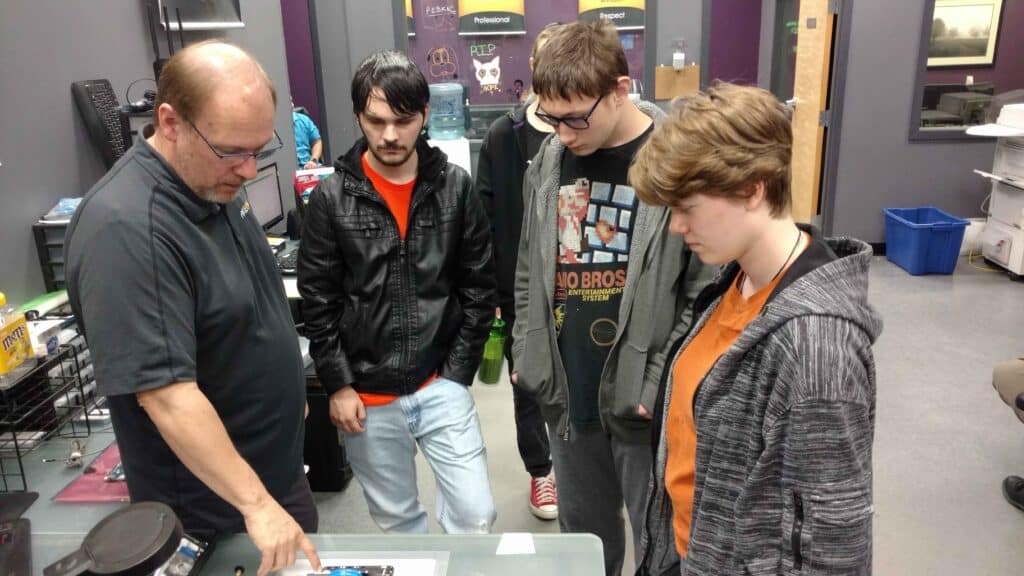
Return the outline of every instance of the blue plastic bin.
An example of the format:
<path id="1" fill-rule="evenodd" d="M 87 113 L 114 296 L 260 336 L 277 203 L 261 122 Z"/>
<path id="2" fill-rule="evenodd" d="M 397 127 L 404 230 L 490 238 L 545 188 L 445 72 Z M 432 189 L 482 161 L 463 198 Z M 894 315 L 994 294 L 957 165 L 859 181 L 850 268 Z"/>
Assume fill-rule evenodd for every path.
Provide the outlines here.
<path id="1" fill-rule="evenodd" d="M 955 269 L 965 230 L 969 221 L 951 215 L 935 207 L 920 207 L 918 208 L 887 208 L 883 210 L 886 220 L 886 252 L 887 258 L 913 275 L 932 274 L 951 274 Z"/>

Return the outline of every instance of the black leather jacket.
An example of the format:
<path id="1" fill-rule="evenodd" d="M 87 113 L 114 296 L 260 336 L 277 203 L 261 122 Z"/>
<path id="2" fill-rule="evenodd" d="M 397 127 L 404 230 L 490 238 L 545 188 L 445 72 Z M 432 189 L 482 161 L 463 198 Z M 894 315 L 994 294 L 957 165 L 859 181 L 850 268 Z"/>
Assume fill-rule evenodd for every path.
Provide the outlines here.
<path id="1" fill-rule="evenodd" d="M 364 138 L 334 164 L 336 172 L 313 190 L 307 207 L 298 260 L 298 287 L 303 299 L 303 316 L 318 377 L 329 395 L 351 384 L 359 392 L 400 395 L 412 394 L 426 379 L 435 374 L 468 385 L 472 383 L 494 313 L 496 294 L 489 223 L 467 172 L 447 161 L 447 156 L 421 138 L 417 144 L 419 168 L 411 203 L 406 238 L 401 240 L 395 218 L 363 172 L 361 158 L 367 147 Z"/>

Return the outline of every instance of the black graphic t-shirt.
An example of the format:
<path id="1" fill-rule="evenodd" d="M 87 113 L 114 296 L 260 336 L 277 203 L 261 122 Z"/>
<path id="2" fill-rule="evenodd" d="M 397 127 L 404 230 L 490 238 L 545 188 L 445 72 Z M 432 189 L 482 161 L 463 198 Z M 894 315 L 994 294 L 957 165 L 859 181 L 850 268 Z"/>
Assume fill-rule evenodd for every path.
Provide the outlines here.
<path id="1" fill-rule="evenodd" d="M 525 159 L 529 164 L 540 149 L 542 143 L 549 133 L 543 132 L 532 125 L 528 120 L 524 120 L 525 124 L 524 128 L 526 140 L 525 145 Z"/>
<path id="2" fill-rule="evenodd" d="M 618 314 L 625 282 L 633 229 L 638 201 L 634 189 L 627 185 L 628 168 L 633 156 L 652 131 L 648 131 L 623 146 L 599 150 L 587 157 L 577 157 L 567 150 L 563 153 L 558 208 L 558 253 L 553 312 L 561 357 L 567 374 L 570 397 L 570 417 L 575 424 L 599 422 L 598 391 L 602 370 L 618 330 Z"/>

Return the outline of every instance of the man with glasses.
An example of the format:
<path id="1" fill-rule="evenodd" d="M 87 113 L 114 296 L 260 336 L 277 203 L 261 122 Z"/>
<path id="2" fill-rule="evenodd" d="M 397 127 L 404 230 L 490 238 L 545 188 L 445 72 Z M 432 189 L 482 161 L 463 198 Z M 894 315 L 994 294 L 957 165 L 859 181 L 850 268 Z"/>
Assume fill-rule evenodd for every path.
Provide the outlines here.
<path id="1" fill-rule="evenodd" d="M 73 309 L 90 347 L 100 394 L 106 395 L 132 501 L 162 501 L 174 509 L 188 533 L 207 539 L 223 533 L 248 532 L 262 556 L 259 574 L 292 565 L 298 548 L 319 568 L 316 551 L 303 532 L 315 532 L 319 517 L 302 466 L 304 423 L 304 365 L 280 277 L 264 236 L 240 189 L 257 174 L 258 164 L 283 146 L 274 129 L 276 94 L 271 80 L 252 56 L 229 44 L 210 40 L 187 47 L 165 64 L 159 82 L 152 137 L 138 141 L 85 197 L 68 229 L 66 246 L 68 291 Z"/>
<path id="2" fill-rule="evenodd" d="M 651 470 L 650 421 L 666 359 L 663 348 L 677 322 L 689 325 L 691 303 L 709 278 L 678 236 L 668 235 L 668 209 L 641 204 L 626 179 L 630 162 L 664 114 L 653 103 L 631 101 L 628 65 L 614 25 L 605 22 L 568 24 L 554 33 L 536 59 L 532 85 L 540 100 L 536 116 L 556 129 L 531 164 L 524 179 L 524 219 L 515 280 L 516 322 L 513 331 L 513 382 L 536 396 L 548 425 L 559 501 L 559 521 L 562 532 L 590 532 L 602 537 L 607 575 L 621 575 L 626 541 L 622 508 L 625 503 L 632 528 L 634 551 L 638 549 L 649 475 Z"/>

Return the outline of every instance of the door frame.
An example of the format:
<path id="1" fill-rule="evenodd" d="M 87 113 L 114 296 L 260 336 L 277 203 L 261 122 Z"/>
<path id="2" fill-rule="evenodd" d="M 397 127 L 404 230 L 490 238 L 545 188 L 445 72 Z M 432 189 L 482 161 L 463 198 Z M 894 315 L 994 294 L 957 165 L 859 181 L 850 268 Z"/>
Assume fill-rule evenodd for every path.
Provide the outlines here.
<path id="1" fill-rule="evenodd" d="M 819 209 L 820 227 L 825 235 L 832 235 L 835 216 L 835 190 L 837 179 L 841 137 L 841 129 L 843 117 L 847 66 L 851 35 L 854 0 L 835 0 L 839 5 L 836 14 L 837 23 L 833 40 L 832 76 L 829 89 L 829 109 L 831 116 L 830 125 L 826 131 L 825 157 L 823 159 L 823 170 L 819 201 Z"/>
<path id="2" fill-rule="evenodd" d="M 818 200 L 818 215 L 812 219 L 826 235 L 831 234 L 834 223 L 835 196 L 834 192 L 838 176 L 838 167 L 848 58 L 850 43 L 854 0 L 830 0 L 830 6 L 835 7 L 836 21 L 833 36 L 831 76 L 828 93 L 828 108 L 831 118 L 825 133 L 824 150 Z M 701 68 L 701 87 L 706 88 L 710 80 L 707 76 L 708 68 L 711 26 L 711 0 L 703 0 L 702 7 Z M 770 10 L 762 7 L 762 33 L 766 30 L 774 31 L 775 1 Z M 764 61 L 759 61 L 758 78 L 762 77 L 761 65 L 771 66 L 777 38 L 771 37 L 768 46 L 769 57 Z M 771 18 L 772 22 L 765 23 L 764 18 Z"/>

